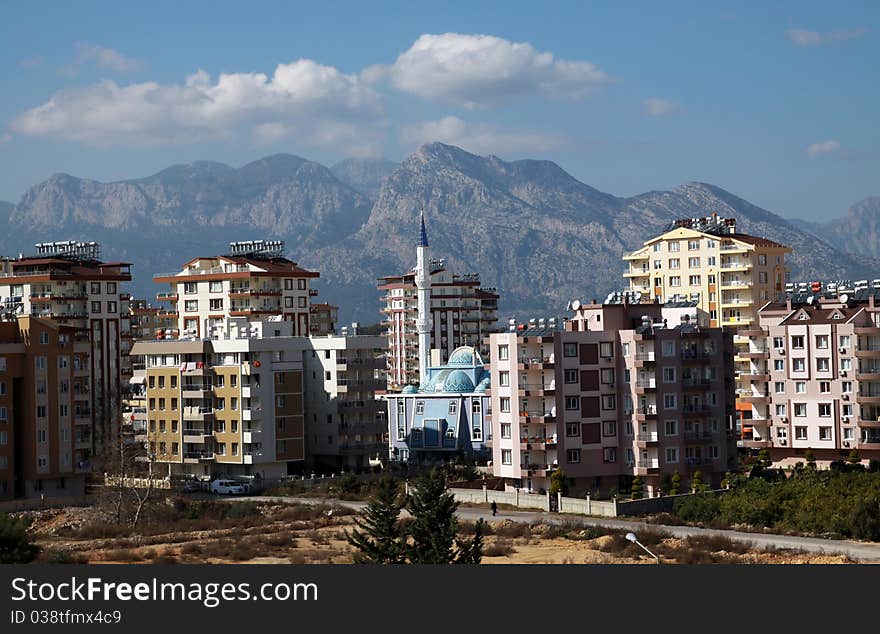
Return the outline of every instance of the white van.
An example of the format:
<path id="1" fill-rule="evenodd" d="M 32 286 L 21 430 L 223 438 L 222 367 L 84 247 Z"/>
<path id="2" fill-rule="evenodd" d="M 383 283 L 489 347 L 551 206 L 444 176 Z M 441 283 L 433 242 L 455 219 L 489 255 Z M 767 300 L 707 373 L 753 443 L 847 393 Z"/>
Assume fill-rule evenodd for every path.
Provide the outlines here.
<path id="1" fill-rule="evenodd" d="M 211 492 L 218 494 L 243 494 L 245 490 L 241 483 L 230 480 L 216 480 L 211 483 Z"/>

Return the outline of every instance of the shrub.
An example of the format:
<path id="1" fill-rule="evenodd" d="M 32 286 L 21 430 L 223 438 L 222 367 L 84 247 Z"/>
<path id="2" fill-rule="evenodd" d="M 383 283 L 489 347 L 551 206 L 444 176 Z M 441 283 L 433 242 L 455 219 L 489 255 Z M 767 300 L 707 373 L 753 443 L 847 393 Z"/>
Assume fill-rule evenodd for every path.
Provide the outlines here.
<path id="1" fill-rule="evenodd" d="M 693 535 L 685 538 L 685 544 L 688 549 L 710 552 L 719 552 L 723 551 L 738 554 L 743 554 L 749 552 L 752 548 L 749 543 L 734 540 L 722 535 Z"/>
<path id="2" fill-rule="evenodd" d="M 721 505 L 718 496 L 705 494 L 703 495 L 693 495 L 676 499 L 673 508 L 673 512 L 682 520 L 686 522 L 703 523 L 708 523 L 719 515 Z"/>
<path id="3" fill-rule="evenodd" d="M 861 500 L 853 510 L 851 520 L 852 532 L 852 536 L 858 539 L 874 541 L 880 541 L 880 496 L 875 495 L 870 498 Z"/>
<path id="4" fill-rule="evenodd" d="M 33 560 L 39 552 L 39 547 L 33 544 L 27 532 L 27 522 L 19 519 L 15 519 L 5 514 L 0 514 L 0 563 L 27 563 Z"/>
<path id="5" fill-rule="evenodd" d="M 483 551 L 483 555 L 489 557 L 498 557 L 507 556 L 516 552 L 515 549 L 510 541 L 502 539 L 503 540 L 497 540 L 494 544 L 484 547 Z"/>

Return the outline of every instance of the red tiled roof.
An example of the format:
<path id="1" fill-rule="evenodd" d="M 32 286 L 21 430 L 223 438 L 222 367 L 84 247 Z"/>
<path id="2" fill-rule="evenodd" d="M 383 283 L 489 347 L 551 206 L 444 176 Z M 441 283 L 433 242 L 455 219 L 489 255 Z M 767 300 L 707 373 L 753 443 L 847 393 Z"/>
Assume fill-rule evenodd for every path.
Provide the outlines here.
<path id="1" fill-rule="evenodd" d="M 746 234 L 736 233 L 728 236 L 723 236 L 757 246 L 776 248 L 789 248 L 787 246 L 766 238 L 753 236 Z"/>

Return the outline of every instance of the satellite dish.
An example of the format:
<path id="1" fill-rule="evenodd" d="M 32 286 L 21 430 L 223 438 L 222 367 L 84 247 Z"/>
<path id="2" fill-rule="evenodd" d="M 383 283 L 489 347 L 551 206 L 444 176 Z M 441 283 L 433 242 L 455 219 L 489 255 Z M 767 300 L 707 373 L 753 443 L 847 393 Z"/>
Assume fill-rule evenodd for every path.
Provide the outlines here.
<path id="1" fill-rule="evenodd" d="M 581 306 L 581 302 L 578 300 L 573 300 L 571 303 L 571 309 L 575 311 L 579 310 Z"/>
<path id="2" fill-rule="evenodd" d="M 640 303 L 640 302 L 642 298 L 642 292 L 640 291 L 636 291 L 635 294 L 635 303 Z"/>
<path id="3" fill-rule="evenodd" d="M 849 296 L 845 293 L 844 293 L 839 296 L 839 300 L 844 304 L 848 302 Z"/>
<path id="4" fill-rule="evenodd" d="M 814 297 L 812 296 L 808 296 L 806 299 L 806 303 L 811 305 L 814 301 Z"/>

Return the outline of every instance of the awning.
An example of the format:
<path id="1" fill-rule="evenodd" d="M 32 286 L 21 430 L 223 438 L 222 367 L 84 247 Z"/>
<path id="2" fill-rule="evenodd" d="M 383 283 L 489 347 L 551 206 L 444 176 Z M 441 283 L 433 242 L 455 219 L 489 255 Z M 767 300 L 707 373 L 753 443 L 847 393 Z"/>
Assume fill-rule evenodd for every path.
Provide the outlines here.
<path id="1" fill-rule="evenodd" d="M 132 376 L 129 381 L 130 384 L 145 384 L 146 380 L 146 376 Z"/>

